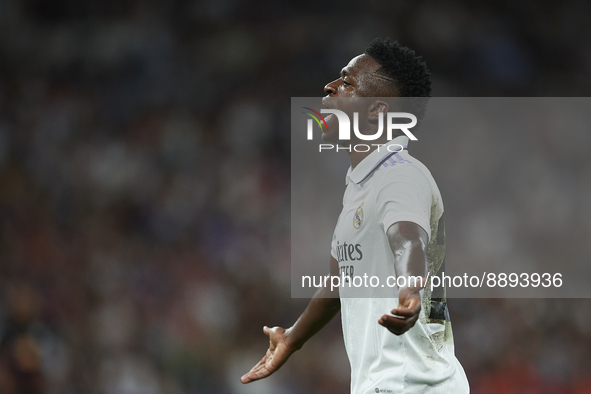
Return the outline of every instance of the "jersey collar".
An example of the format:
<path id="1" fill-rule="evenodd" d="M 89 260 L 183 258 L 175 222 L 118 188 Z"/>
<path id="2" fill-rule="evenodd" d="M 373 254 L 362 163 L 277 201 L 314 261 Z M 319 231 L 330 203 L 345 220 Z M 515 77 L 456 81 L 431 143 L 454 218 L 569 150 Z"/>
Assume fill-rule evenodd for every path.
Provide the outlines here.
<path id="1" fill-rule="evenodd" d="M 398 136 L 382 146 L 378 149 L 375 150 L 366 157 L 353 169 L 349 167 L 346 177 L 345 182 L 347 184 L 351 181 L 358 184 L 367 178 L 372 172 L 376 170 L 378 166 L 394 154 L 402 150 L 398 145 L 402 145 L 403 149 L 407 149 L 409 138 L 405 136 Z M 390 149 L 390 145 L 394 145 Z"/>

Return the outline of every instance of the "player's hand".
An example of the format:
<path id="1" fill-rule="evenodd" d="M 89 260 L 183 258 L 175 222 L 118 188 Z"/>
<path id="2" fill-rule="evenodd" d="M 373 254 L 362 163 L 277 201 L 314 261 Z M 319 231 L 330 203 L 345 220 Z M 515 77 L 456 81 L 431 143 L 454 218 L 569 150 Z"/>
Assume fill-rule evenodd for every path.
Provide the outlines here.
<path id="1" fill-rule="evenodd" d="M 392 315 L 384 314 L 378 321 L 379 324 L 383 326 L 396 335 L 401 335 L 413 327 L 418 319 L 421 308 L 421 299 L 419 291 L 423 288 L 421 287 L 408 287 L 400 290 L 399 297 L 399 306 L 391 311 Z"/>
<path id="2" fill-rule="evenodd" d="M 257 380 L 264 378 L 270 375 L 280 368 L 295 351 L 288 343 L 287 338 L 287 331 L 280 327 L 269 328 L 265 326 L 262 331 L 269 337 L 270 343 L 269 348 L 263 358 L 247 373 L 241 377 L 241 382 L 245 384 Z"/>

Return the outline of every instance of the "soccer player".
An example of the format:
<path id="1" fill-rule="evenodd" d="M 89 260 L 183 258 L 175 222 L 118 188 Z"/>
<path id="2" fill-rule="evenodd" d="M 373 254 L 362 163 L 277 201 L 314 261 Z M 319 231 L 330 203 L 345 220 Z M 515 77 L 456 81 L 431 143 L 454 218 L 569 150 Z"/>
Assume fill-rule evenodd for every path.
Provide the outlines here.
<path id="1" fill-rule="evenodd" d="M 332 291 L 328 287 L 319 289 L 295 324 L 287 329 L 276 327 L 263 329 L 270 340 L 270 346 L 262 360 L 240 379 L 245 384 L 268 376 L 281 367 L 294 352 L 321 329 L 340 311 L 346 350 L 351 366 L 351 392 L 355 394 L 376 393 L 469 393 L 469 387 L 464 371 L 455 356 L 450 320 L 444 295 L 431 294 L 426 278 L 437 274 L 442 267 L 445 249 L 442 199 L 436 184 L 427 168 L 407 152 L 408 137 L 401 133 L 391 141 L 382 140 L 385 145 L 366 152 L 349 151 L 351 165 L 347 174 L 343 208 L 336 226 L 331 247 L 330 272 L 335 277 L 344 272 L 351 276 L 360 274 L 402 277 L 423 277 L 419 282 L 400 287 L 397 298 L 351 298 L 351 287 L 343 286 Z M 379 124 L 378 120 L 390 110 L 389 97 L 429 97 L 431 89 L 430 75 L 424 62 L 411 50 L 394 42 L 375 39 L 363 54 L 353 58 L 341 72 L 340 78 L 326 85 L 324 89 L 327 95 L 322 101 L 325 106 L 349 112 L 353 104 L 365 106 L 359 113 L 359 131 L 363 134 L 375 134 Z M 326 118 L 328 125 L 321 139 L 347 147 L 361 141 L 352 135 L 350 141 L 339 141 L 337 120 L 333 114 Z"/>

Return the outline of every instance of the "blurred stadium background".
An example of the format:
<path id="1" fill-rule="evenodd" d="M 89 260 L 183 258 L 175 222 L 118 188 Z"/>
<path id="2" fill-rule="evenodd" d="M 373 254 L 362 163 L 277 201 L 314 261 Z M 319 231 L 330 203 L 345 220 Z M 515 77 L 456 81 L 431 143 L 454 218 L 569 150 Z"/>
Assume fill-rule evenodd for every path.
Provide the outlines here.
<path id="1" fill-rule="evenodd" d="M 0 11 L 0 393 L 4 394 L 311 393 L 348 393 L 349 371 L 338 320 L 332 323 L 272 379 L 242 387 L 238 377 L 259 360 L 267 346 L 262 325 L 291 325 L 306 303 L 289 298 L 289 105 L 291 96 L 319 96 L 345 63 L 376 36 L 396 38 L 424 56 L 434 76 L 434 96 L 588 96 L 591 91 L 591 3 L 583 1 L 385 2 L 325 2 L 308 6 L 294 1 L 180 0 L 150 1 L 1 0 Z M 450 306 L 458 355 L 470 378 L 473 393 L 591 393 L 591 305 L 588 300 L 453 300 Z M 590 216 L 571 212 L 569 229 L 556 244 L 557 257 L 571 239 L 570 256 L 589 256 Z M 548 168 L 550 178 L 572 170 L 577 177 L 591 176 L 591 164 L 562 160 Z M 556 151 L 551 131 L 531 136 L 534 148 L 522 154 L 544 157 Z M 482 228 L 483 213 L 475 206 L 456 209 L 467 229 Z M 458 174 L 441 170 L 435 176 L 445 195 L 445 183 Z M 571 182 L 573 195 L 588 196 L 591 191 Z M 463 169 L 463 174 L 477 179 L 477 167 Z M 537 190 L 552 202 L 554 189 Z M 495 214 L 483 214 L 494 222 Z"/>

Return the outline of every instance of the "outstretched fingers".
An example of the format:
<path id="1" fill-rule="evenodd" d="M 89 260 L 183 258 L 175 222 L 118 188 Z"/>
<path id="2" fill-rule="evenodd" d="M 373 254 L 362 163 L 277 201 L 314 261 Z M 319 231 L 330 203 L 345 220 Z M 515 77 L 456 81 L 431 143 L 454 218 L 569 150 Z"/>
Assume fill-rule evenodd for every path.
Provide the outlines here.
<path id="1" fill-rule="evenodd" d="M 265 326 L 262 331 L 269 337 L 269 348 L 263 358 L 247 373 L 240 378 L 241 382 L 246 384 L 269 376 L 281 367 L 289 357 L 291 353 L 284 342 L 283 336 L 285 331 L 283 328 L 279 327 L 270 328 Z"/>
<path id="2" fill-rule="evenodd" d="M 266 362 L 269 355 L 265 355 L 250 371 L 241 377 L 241 382 L 246 384 L 266 377 L 270 375 L 274 371 L 270 371 L 267 367 Z"/>

